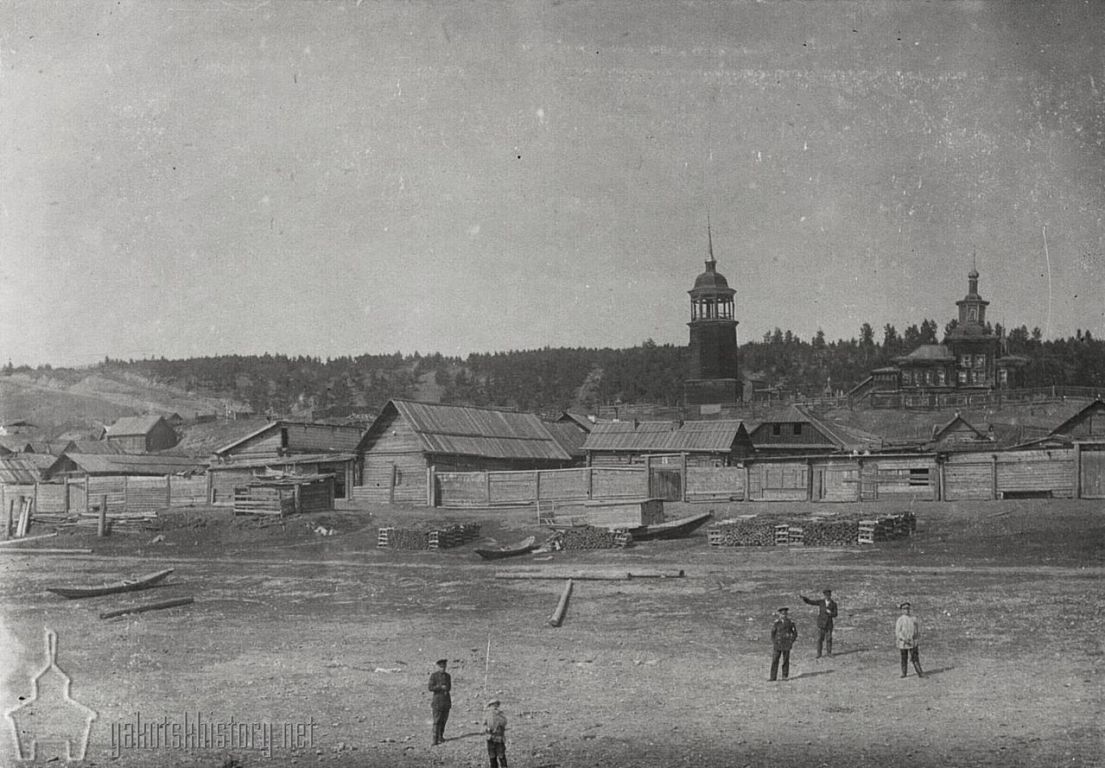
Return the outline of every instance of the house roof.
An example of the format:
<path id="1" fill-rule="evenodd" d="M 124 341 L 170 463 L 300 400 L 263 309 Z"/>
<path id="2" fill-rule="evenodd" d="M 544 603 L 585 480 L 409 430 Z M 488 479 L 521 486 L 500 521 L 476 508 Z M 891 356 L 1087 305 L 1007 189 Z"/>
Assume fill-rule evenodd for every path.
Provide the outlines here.
<path id="1" fill-rule="evenodd" d="M 564 411 L 559 418 L 556 423 L 572 422 L 585 431 L 590 433 L 596 422 L 584 415 L 572 413 L 568 411 Z"/>
<path id="2" fill-rule="evenodd" d="M 829 441 L 822 444 L 800 443 L 786 444 L 775 442 L 768 444 L 757 444 L 757 449 L 810 449 L 829 446 L 845 451 L 854 451 L 873 450 L 882 446 L 883 441 L 880 436 L 870 433 L 856 427 L 817 417 L 805 409 L 795 405 L 791 405 L 774 417 L 762 421 L 755 425 L 753 432 L 765 424 L 782 423 L 809 423 Z"/>
<path id="3" fill-rule="evenodd" d="M 1057 435 L 1064 434 L 1071 428 L 1076 425 L 1087 415 L 1096 412 L 1100 412 L 1105 413 L 1105 402 L 1098 398 L 1081 408 L 1075 413 L 1062 422 L 1049 433 L 1051 435 Z"/>
<path id="4" fill-rule="evenodd" d="M 105 440 L 85 440 L 71 440 L 63 451 L 67 453 L 92 454 L 110 454 L 115 455 L 123 453 L 119 446 Z"/>
<path id="5" fill-rule="evenodd" d="M 338 463 L 356 460 L 356 454 L 350 453 L 315 453 L 313 454 L 296 454 L 277 457 L 265 457 L 231 461 L 209 465 L 207 470 L 213 472 L 238 469 L 272 466 L 292 466 L 304 464 L 327 463 Z"/>
<path id="6" fill-rule="evenodd" d="M 396 413 L 412 428 L 423 453 L 432 454 L 475 456 L 489 458 L 570 461 L 571 457 L 552 435 L 545 424 L 534 414 L 467 406 L 436 404 L 392 399 L 385 407 L 373 426 L 362 439 L 360 449 L 370 437 L 376 424 Z"/>
<path id="7" fill-rule="evenodd" d="M 226 453 L 260 436 L 277 429 L 298 426 L 316 426 L 320 428 L 332 428 L 335 435 L 341 435 L 342 439 L 337 440 L 336 448 L 350 450 L 358 444 L 364 431 L 360 426 L 339 425 L 301 421 L 278 420 L 273 422 L 269 422 L 243 436 L 236 439 L 232 442 L 215 449 L 214 454 L 221 454 Z"/>
<path id="8" fill-rule="evenodd" d="M 545 427 L 560 446 L 570 455 L 574 458 L 579 458 L 585 456 L 583 445 L 590 430 L 585 430 L 572 420 L 555 422 L 546 422 Z"/>
<path id="9" fill-rule="evenodd" d="M 206 469 L 206 461 L 202 459 L 167 455 L 89 454 L 68 453 L 64 456 L 76 466 L 77 470 L 91 474 L 141 474 L 145 475 L 190 474 L 201 472 Z"/>
<path id="10" fill-rule="evenodd" d="M 936 428 L 932 437 L 932 442 L 938 442 L 954 428 L 959 425 L 963 425 L 975 435 L 979 440 L 985 440 L 987 436 L 982 432 L 968 422 L 957 413 L 954 417 L 945 424 Z"/>
<path id="11" fill-rule="evenodd" d="M 7 484 L 31 484 L 44 481 L 48 476 L 48 470 L 57 461 L 57 457 L 45 454 L 18 453 L 9 455 L 0 456 L 0 482 Z"/>
<path id="12" fill-rule="evenodd" d="M 948 347 L 941 344 L 925 344 L 918 347 L 906 355 L 895 358 L 896 362 L 902 363 L 921 362 L 955 362 L 955 356 Z"/>
<path id="13" fill-rule="evenodd" d="M 585 451 L 623 451 L 728 453 L 739 435 L 747 432 L 741 420 L 697 420 L 680 423 L 667 421 L 647 422 L 614 422 L 597 424 L 583 445 Z"/>
<path id="14" fill-rule="evenodd" d="M 116 422 L 107 428 L 107 435 L 113 437 L 147 435 L 158 422 L 163 420 L 161 416 L 155 415 L 124 417 L 119 418 Z"/>

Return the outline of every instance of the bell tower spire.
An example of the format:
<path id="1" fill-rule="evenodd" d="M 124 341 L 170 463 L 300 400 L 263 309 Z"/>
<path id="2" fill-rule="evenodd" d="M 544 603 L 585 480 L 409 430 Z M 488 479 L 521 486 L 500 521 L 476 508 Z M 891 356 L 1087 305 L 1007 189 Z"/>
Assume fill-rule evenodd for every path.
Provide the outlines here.
<path id="1" fill-rule="evenodd" d="M 686 405 L 690 407 L 738 403 L 741 398 L 737 350 L 734 290 L 717 270 L 712 240 L 712 226 L 707 209 L 707 235 L 705 271 L 698 276 L 693 287 L 689 292 L 691 299 L 690 340 L 690 364 L 684 392 Z"/>

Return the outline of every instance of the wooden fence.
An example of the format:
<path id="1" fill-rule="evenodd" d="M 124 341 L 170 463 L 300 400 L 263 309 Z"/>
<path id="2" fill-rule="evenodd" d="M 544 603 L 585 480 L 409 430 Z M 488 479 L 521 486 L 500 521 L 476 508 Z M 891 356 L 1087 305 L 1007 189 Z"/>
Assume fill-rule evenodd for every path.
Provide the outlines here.
<path id="1" fill-rule="evenodd" d="M 458 472 L 435 472 L 432 477 L 435 505 L 443 507 L 476 507 L 530 504 L 539 501 L 576 501 L 610 499 L 644 498 L 648 495 L 648 472 L 644 466 L 631 467 L 594 467 L 548 470 Z"/>
<path id="2" fill-rule="evenodd" d="M 207 481 L 205 477 L 184 478 L 169 476 L 117 476 L 105 477 L 71 478 L 64 482 L 17 485 L 0 485 L 0 509 L 6 511 L 11 502 L 19 496 L 32 500 L 32 515 L 40 518 L 73 516 L 92 513 L 106 499 L 109 516 L 155 516 L 159 510 L 171 507 L 188 506 L 206 503 Z"/>
<path id="3" fill-rule="evenodd" d="M 846 502 L 886 500 L 919 501 L 994 499 L 1032 496 L 1066 498 L 1081 497 L 1081 485 L 1095 493 L 1100 483 L 1086 480 L 1076 449 L 1052 449 L 1048 450 L 968 452 L 948 454 L 899 454 L 747 460 L 740 466 L 719 467 L 666 465 L 658 469 L 682 473 L 682 500 L 690 502 L 751 501 L 791 501 Z M 597 467 L 519 472 L 444 472 L 434 475 L 436 505 L 447 507 L 474 507 L 613 499 L 641 499 L 651 497 L 650 467 L 640 465 L 627 467 Z M 1099 455 L 1086 451 L 1086 463 Z"/>

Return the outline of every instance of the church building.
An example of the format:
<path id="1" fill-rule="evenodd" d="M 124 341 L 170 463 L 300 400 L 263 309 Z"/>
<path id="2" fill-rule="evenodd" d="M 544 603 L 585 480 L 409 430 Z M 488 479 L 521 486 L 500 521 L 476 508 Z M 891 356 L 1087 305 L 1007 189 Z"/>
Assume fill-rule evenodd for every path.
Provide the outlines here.
<path id="1" fill-rule="evenodd" d="M 979 273 L 973 267 L 968 274 L 968 291 L 966 296 L 957 302 L 958 316 L 955 326 L 948 331 L 942 344 L 925 344 L 894 360 L 894 365 L 872 371 L 870 386 L 874 392 L 921 391 L 937 393 L 970 390 L 1006 389 L 1023 386 L 1023 369 L 1027 361 L 1021 357 L 1002 354 L 1002 340 L 986 323 L 986 309 L 989 303 L 978 294 Z"/>
<path id="2" fill-rule="evenodd" d="M 708 230 L 708 244 L 705 270 L 695 280 L 694 287 L 690 290 L 691 316 L 688 324 L 690 336 L 688 374 L 684 384 L 684 400 L 688 410 L 703 414 L 721 412 L 721 406 L 740 403 L 742 388 L 738 368 L 737 321 L 734 314 L 734 298 L 736 291 L 729 286 L 725 277 L 717 272 L 712 245 L 712 236 Z"/>

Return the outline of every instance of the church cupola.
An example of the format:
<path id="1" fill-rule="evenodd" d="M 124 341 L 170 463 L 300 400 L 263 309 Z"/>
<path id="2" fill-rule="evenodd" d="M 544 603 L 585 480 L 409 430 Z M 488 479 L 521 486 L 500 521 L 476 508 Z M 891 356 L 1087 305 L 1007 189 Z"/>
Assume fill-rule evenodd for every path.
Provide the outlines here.
<path id="1" fill-rule="evenodd" d="M 979 273 L 973 267 L 968 274 L 968 292 L 965 298 L 957 302 L 959 309 L 959 315 L 958 322 L 960 326 L 985 326 L 985 310 L 989 302 L 982 299 L 978 293 L 978 283 Z"/>

